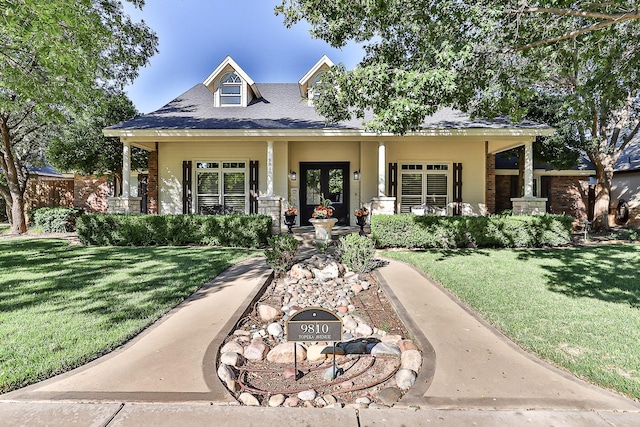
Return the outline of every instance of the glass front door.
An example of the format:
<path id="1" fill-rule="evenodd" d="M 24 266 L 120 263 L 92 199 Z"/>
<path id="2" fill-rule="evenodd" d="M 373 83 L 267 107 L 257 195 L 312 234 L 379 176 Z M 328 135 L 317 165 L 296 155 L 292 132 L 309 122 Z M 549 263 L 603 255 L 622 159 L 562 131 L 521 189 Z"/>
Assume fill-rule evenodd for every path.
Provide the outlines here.
<path id="1" fill-rule="evenodd" d="M 310 219 L 314 209 L 320 202 L 322 196 L 331 200 L 334 211 L 333 217 L 338 219 L 338 225 L 349 225 L 349 162 L 332 163 L 324 162 L 316 162 L 314 163 L 300 163 L 301 181 L 301 190 L 300 194 L 301 202 L 301 225 L 309 225 L 308 219 Z"/>

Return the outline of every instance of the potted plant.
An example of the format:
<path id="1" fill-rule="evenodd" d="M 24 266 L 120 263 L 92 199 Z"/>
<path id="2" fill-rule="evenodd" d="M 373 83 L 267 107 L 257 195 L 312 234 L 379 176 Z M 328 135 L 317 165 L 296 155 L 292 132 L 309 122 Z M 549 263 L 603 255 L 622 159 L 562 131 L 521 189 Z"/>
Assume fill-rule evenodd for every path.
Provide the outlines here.
<path id="1" fill-rule="evenodd" d="M 295 208 L 290 206 L 285 210 L 284 214 L 285 216 L 284 223 L 288 228 L 288 234 L 293 234 L 292 229 L 292 228 L 296 223 L 296 217 L 299 211 Z"/>
<path id="2" fill-rule="evenodd" d="M 369 210 L 365 207 L 361 207 L 358 209 L 354 210 L 354 214 L 356 217 L 356 222 L 359 227 L 360 227 L 360 232 L 358 233 L 364 237 L 365 233 L 363 229 L 366 224 L 366 220 L 368 215 L 369 215 Z"/>
<path id="3" fill-rule="evenodd" d="M 324 195 L 321 195 L 321 199 L 320 204 L 315 207 L 312 217 L 309 221 L 314 227 L 315 231 L 315 241 L 327 243 L 331 240 L 332 234 L 332 228 L 338 220 L 332 217 L 334 209 L 331 205 L 331 199 L 324 199 Z"/>

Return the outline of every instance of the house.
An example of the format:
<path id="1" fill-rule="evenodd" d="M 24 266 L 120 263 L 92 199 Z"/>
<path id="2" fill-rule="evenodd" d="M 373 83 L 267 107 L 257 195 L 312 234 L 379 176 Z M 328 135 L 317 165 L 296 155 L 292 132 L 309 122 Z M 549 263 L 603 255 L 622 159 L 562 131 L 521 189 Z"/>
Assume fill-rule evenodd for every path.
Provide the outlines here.
<path id="1" fill-rule="evenodd" d="M 629 206 L 629 225 L 636 226 L 640 226 L 640 141 L 626 147 L 619 158 L 615 166 L 612 182 L 611 203 L 613 207 L 617 207 L 620 200 L 625 200 Z"/>
<path id="2" fill-rule="evenodd" d="M 147 209 L 149 213 L 172 214 L 229 211 L 269 214 L 274 218 L 274 233 L 282 228 L 282 213 L 288 204 L 299 208 L 298 224 L 307 224 L 313 210 L 323 196 L 332 200 L 339 225 L 355 225 L 353 211 L 362 205 L 370 206 L 373 214 L 390 214 L 410 211 L 413 206 L 425 204 L 441 208 L 454 205 L 457 214 L 462 203 L 476 211 L 496 212 L 496 181 L 495 154 L 519 146 L 526 147 L 525 197 L 512 199 L 515 213 L 544 212 L 546 200 L 533 196 L 532 144 L 536 136 L 554 133 L 550 127 L 530 122 L 513 123 L 503 118 L 492 120 L 474 119 L 459 111 L 445 108 L 425 120 L 421 130 L 402 136 L 367 132 L 359 119 L 329 125 L 314 109 L 313 101 L 323 74 L 334 63 L 325 56 L 304 73 L 297 83 L 272 84 L 256 82 L 229 56 L 204 80 L 156 111 L 104 129 L 104 135 L 119 137 L 123 144 L 123 196 L 109 200 L 112 212 L 140 212 L 140 198 L 132 197 L 130 189 L 130 149 L 135 146 L 149 151 L 149 173 L 147 183 Z"/>

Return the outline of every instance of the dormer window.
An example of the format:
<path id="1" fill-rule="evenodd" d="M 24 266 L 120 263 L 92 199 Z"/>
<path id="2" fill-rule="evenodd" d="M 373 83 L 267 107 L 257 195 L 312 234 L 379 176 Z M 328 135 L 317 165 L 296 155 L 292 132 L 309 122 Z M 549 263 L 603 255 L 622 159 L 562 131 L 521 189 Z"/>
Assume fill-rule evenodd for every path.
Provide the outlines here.
<path id="1" fill-rule="evenodd" d="M 230 72 L 223 76 L 220 83 L 220 91 L 219 93 L 221 105 L 242 105 L 242 87 L 243 83 L 241 78 L 234 72 Z"/>
<path id="2" fill-rule="evenodd" d="M 321 90 L 322 80 L 326 73 L 325 71 L 318 73 L 310 83 L 308 91 L 308 99 L 311 100 L 318 98 L 320 94 Z"/>

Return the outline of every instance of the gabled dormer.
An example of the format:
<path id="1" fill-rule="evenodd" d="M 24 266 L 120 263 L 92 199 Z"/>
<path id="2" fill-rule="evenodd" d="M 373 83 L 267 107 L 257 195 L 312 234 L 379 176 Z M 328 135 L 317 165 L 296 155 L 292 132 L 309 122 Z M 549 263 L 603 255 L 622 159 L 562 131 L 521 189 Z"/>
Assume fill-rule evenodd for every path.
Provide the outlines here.
<path id="1" fill-rule="evenodd" d="M 322 75 L 330 68 L 334 66 L 334 63 L 324 54 L 320 59 L 298 82 L 301 96 L 308 100 L 309 105 L 313 105 L 313 100 L 318 94 L 318 90 L 317 88 L 322 79 Z"/>
<path id="2" fill-rule="evenodd" d="M 214 105 L 217 107 L 245 107 L 250 104 L 252 100 L 262 98 L 256 84 L 240 66 L 228 55 L 217 68 L 207 77 L 203 83 L 214 95 Z"/>

